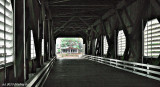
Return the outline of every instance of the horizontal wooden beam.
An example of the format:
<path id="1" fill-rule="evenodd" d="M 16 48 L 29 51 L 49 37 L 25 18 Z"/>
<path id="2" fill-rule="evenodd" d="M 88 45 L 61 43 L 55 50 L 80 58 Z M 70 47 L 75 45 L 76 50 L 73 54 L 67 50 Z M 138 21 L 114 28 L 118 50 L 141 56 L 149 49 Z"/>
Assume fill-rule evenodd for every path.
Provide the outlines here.
<path id="1" fill-rule="evenodd" d="M 96 16 L 95 12 L 98 11 L 102 11 L 106 10 L 106 8 L 104 9 L 99 9 L 87 10 L 76 11 L 63 13 L 63 14 L 58 14 L 55 16 L 59 16 L 60 15 L 60 16 L 73 15 L 82 14 L 86 13 L 95 14 Z M 108 7 L 107 9 L 109 9 Z M 97 16 L 98 16 L 98 15 L 97 14 Z"/>
<path id="2" fill-rule="evenodd" d="M 80 27 L 77 31 L 76 29 L 71 31 L 68 30 L 64 31 L 66 30 L 61 30 L 59 31 L 69 32 L 73 32 L 84 31 L 84 29 L 80 29 Z M 73 29 L 73 28 L 72 27 L 72 29 Z"/>
<path id="3" fill-rule="evenodd" d="M 51 7 L 51 9 L 56 10 L 62 11 L 61 10 L 63 11 L 64 10 L 90 10 L 103 9 L 108 9 L 113 7 L 111 6 L 109 7 L 64 7 L 66 8 L 62 7 Z"/>
<path id="4" fill-rule="evenodd" d="M 83 28 L 87 29 L 88 27 L 73 27 L 75 28 Z M 73 28 L 72 26 L 70 27 L 66 27 L 69 28 Z M 55 28 L 59 28 L 61 27 L 57 27 Z M 63 29 L 65 28 L 60 28 Z"/>
<path id="5" fill-rule="evenodd" d="M 52 1 L 48 2 L 50 4 L 54 4 L 66 2 L 71 1 L 69 0 L 61 0 L 57 1 Z M 46 3 L 47 3 L 47 2 L 46 2 Z"/>
<path id="6" fill-rule="evenodd" d="M 97 18 L 99 16 L 92 15 L 94 16 L 90 15 L 92 16 L 87 16 L 83 15 L 85 16 L 74 16 L 77 17 L 92 17 Z M 74 17 L 72 16 L 51 16 L 57 18 L 62 17 L 60 18 L 67 17 Z"/>
<path id="7" fill-rule="evenodd" d="M 57 7 L 112 7 L 112 5 L 95 5 L 97 4 L 93 5 L 60 5 L 48 4 L 48 6 Z"/>

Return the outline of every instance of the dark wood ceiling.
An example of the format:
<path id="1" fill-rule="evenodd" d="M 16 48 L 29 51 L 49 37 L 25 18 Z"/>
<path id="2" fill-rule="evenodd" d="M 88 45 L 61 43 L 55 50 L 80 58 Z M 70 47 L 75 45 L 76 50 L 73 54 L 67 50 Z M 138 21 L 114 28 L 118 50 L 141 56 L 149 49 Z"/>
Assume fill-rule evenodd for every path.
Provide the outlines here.
<path id="1" fill-rule="evenodd" d="M 63 34 L 71 35 L 76 34 L 80 34 L 81 36 L 86 35 L 86 29 L 88 29 L 89 25 L 91 25 L 105 13 L 109 10 L 112 9 L 114 9 L 116 5 L 122 1 L 123 0 L 50 0 L 46 1 L 46 6 L 47 4 L 51 12 L 52 16 L 53 24 L 52 24 L 54 27 L 56 35 Z"/>

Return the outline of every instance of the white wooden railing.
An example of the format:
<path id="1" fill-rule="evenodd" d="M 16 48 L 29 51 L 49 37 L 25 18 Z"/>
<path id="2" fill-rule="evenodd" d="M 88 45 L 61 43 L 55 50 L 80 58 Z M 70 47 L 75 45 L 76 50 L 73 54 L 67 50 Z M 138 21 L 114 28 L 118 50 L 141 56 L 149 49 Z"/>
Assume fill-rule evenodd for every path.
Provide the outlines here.
<path id="1" fill-rule="evenodd" d="M 48 61 L 44 63 L 44 67 L 43 65 L 42 68 L 38 71 L 40 72 L 35 73 L 34 76 L 25 82 L 26 86 L 27 87 L 43 87 L 43 85 L 48 76 L 50 72 L 52 67 L 53 67 L 53 63 L 55 62 L 56 58 L 57 57 L 54 57 L 52 58 Z"/>
<path id="2" fill-rule="evenodd" d="M 158 66 L 146 64 L 139 63 L 126 61 L 121 60 L 113 59 L 102 57 L 95 56 L 89 55 L 84 55 L 83 58 L 93 61 L 103 64 L 114 67 L 120 69 L 130 72 L 143 76 L 153 79 L 160 81 L 160 66 Z"/>

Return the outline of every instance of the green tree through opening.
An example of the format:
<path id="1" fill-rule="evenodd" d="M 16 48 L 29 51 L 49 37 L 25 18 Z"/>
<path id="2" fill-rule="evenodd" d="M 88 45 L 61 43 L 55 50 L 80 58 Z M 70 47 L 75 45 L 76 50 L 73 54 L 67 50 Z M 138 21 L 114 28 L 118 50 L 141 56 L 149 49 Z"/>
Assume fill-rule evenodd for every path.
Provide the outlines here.
<path id="1" fill-rule="evenodd" d="M 58 40 L 56 42 L 56 51 L 57 55 L 60 55 L 58 56 L 64 57 L 68 56 L 69 57 L 74 56 L 74 57 L 79 55 L 82 54 L 83 50 L 83 39 L 81 38 L 58 38 Z"/>

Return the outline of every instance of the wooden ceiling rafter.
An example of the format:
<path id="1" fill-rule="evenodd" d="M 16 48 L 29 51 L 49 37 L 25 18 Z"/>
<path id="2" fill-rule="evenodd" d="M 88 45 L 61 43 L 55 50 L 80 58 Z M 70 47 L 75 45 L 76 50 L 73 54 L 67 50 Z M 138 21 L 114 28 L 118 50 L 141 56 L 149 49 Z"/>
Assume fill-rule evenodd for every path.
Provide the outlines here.
<path id="1" fill-rule="evenodd" d="M 50 10 L 52 15 L 53 25 L 54 26 L 56 30 L 53 32 L 56 33 L 58 36 L 57 31 L 60 34 L 59 32 L 68 31 L 80 32 L 88 30 L 92 30 L 92 32 L 99 33 L 93 29 L 91 25 L 93 25 L 99 18 L 100 17 L 110 10 L 110 9 L 114 9 L 115 5 L 116 6 L 124 0 L 92 0 L 91 2 L 88 0 L 54 0 L 48 0 L 45 2 L 47 6 L 48 6 Z M 68 32 L 68 34 L 73 34 L 69 32 Z M 74 30 L 73 28 L 74 26 Z M 75 23 L 77 24 L 74 24 Z"/>

